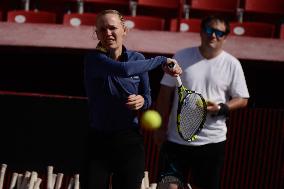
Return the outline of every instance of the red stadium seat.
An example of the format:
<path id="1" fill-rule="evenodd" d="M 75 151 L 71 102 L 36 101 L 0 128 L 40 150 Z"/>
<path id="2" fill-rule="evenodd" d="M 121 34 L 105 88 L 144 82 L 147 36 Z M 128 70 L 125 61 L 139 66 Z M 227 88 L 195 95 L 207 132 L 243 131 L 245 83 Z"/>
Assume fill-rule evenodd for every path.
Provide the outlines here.
<path id="1" fill-rule="evenodd" d="M 129 8 L 130 0 L 81 0 L 81 2 L 85 7 L 87 10 L 87 12 L 94 12 L 96 13 L 106 9 L 114 9 L 118 10 L 123 14 L 128 14 L 129 12 Z M 78 10 L 78 6 L 80 3 L 78 0 L 60 0 L 63 1 L 68 5 L 72 12 L 77 8 Z M 81 13 L 83 12 L 78 12 Z"/>
<path id="2" fill-rule="evenodd" d="M 241 23 L 237 22 L 233 22 L 230 24 L 231 28 L 231 35 L 242 36 L 261 37 L 272 38 L 274 37 L 275 27 L 275 25 L 267 23 L 253 22 L 245 22 Z"/>
<path id="3" fill-rule="evenodd" d="M 195 9 L 204 10 L 215 11 L 232 12 L 236 11 L 236 10 L 239 6 L 239 0 L 191 0 L 191 3 L 190 8 Z"/>
<path id="4" fill-rule="evenodd" d="M 91 2 L 105 4 L 114 4 L 114 5 L 118 4 L 127 5 L 129 4 L 129 0 L 83 0 L 86 2 Z M 78 0 L 74 0 L 72 1 L 76 1 Z"/>
<path id="5" fill-rule="evenodd" d="M 120 4 L 124 5 L 123 4 L 127 5 L 129 4 L 129 0 L 82 0 L 85 2 L 90 2 L 104 4 L 113 4 L 115 5 Z M 67 2 L 78 2 L 78 0 L 62 0 L 60 1 Z M 52 1 L 56 1 L 58 0 L 54 0 Z M 46 0 L 44 0 L 46 1 L 48 1 Z M 51 0 L 48 0 L 49 1 Z"/>
<path id="6" fill-rule="evenodd" d="M 283 39 L 284 41 L 284 24 L 282 24 L 280 28 L 280 39 Z"/>
<path id="7" fill-rule="evenodd" d="M 182 13 L 183 0 L 137 0 L 137 9 L 138 15 L 157 17 L 161 18 L 165 20 L 164 26 L 164 30 L 168 30 L 169 26 L 168 20 L 175 18 L 180 18 Z M 133 11 L 132 12 L 132 16 L 134 16 Z"/>
<path id="8" fill-rule="evenodd" d="M 164 19 L 155 17 L 145 16 L 124 16 L 126 26 L 130 29 L 135 28 L 135 29 L 150 30 L 162 30 L 164 29 L 165 21 Z"/>
<path id="9" fill-rule="evenodd" d="M 181 19 L 180 22 L 180 31 L 183 32 L 200 32 L 201 19 L 197 19 L 192 18 L 188 19 Z M 173 32 L 177 31 L 177 21 L 179 20 L 175 19 L 172 19 L 170 25 L 170 31 L 175 31 Z"/>
<path id="10" fill-rule="evenodd" d="M 177 9 L 179 6 L 180 0 L 137 0 L 138 6 L 143 5 L 141 6 L 156 7 L 164 8 Z"/>
<path id="11" fill-rule="evenodd" d="M 138 13 L 139 12 L 141 12 L 143 14 L 147 14 L 147 12 L 152 16 L 157 16 L 165 18 L 166 17 L 176 17 L 180 14 L 181 10 L 181 6 L 183 5 L 183 0 L 137 0 Z"/>
<path id="12" fill-rule="evenodd" d="M 56 23 L 56 14 L 54 13 L 43 11 L 29 11 L 19 10 L 17 11 L 9 11 L 7 14 L 7 20 L 8 22 L 23 23 Z"/>
<path id="13" fill-rule="evenodd" d="M 66 25 L 74 26 L 87 25 L 95 25 L 96 15 L 97 14 L 91 13 L 81 13 L 83 14 L 75 13 L 69 13 L 71 14 L 66 13 L 68 14 L 64 14 L 63 20 L 63 24 Z"/>
<path id="14" fill-rule="evenodd" d="M 249 0 L 245 0 L 245 5 L 244 7 L 245 11 L 255 12 L 260 13 L 265 13 L 280 14 L 284 14 L 284 1 L 282 0 Z"/>

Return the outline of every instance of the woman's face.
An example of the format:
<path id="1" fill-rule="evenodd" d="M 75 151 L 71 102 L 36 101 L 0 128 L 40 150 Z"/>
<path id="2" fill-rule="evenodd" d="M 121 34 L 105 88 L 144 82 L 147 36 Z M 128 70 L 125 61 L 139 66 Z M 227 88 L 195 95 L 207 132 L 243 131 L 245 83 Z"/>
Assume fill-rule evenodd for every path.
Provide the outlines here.
<path id="1" fill-rule="evenodd" d="M 118 15 L 112 13 L 108 13 L 108 14 L 103 15 L 97 20 L 96 25 L 96 32 L 98 40 L 101 42 L 103 47 L 109 50 L 113 51 L 117 50 L 121 50 L 122 48 L 124 38 L 126 35 L 126 30 L 123 24 Z"/>

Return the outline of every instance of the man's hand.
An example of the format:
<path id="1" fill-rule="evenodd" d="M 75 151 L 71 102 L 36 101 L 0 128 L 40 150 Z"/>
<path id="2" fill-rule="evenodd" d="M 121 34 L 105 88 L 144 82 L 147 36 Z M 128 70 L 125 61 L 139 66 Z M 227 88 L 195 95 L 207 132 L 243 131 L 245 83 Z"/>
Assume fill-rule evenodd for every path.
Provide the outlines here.
<path id="1" fill-rule="evenodd" d="M 167 58 L 167 63 L 163 65 L 163 69 L 164 71 L 165 72 L 170 75 L 175 77 L 179 76 L 182 72 L 182 71 L 181 67 L 180 67 L 175 59 Z M 174 65 L 174 67 L 170 68 L 168 65 L 173 63 Z"/>
<path id="2" fill-rule="evenodd" d="M 207 102 L 207 109 L 208 113 L 215 114 L 217 114 L 220 109 L 219 105 L 216 103 L 209 100 L 205 102 Z"/>
<path id="3" fill-rule="evenodd" d="M 131 94 L 133 95 L 129 95 L 127 100 L 126 105 L 130 110 L 138 110 L 143 107 L 144 103 L 144 99 L 143 96 L 139 95 Z"/>

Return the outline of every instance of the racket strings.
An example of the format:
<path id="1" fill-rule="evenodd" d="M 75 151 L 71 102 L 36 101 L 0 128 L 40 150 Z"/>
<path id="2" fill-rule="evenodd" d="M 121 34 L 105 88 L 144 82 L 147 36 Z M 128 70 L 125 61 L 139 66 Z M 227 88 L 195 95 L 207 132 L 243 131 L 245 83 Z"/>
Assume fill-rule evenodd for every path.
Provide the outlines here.
<path id="1" fill-rule="evenodd" d="M 184 138 L 189 140 L 190 139 L 200 130 L 205 120 L 204 117 L 206 114 L 206 104 L 204 100 L 200 95 L 196 93 L 192 93 L 187 95 L 183 102 L 183 104 L 181 108 L 180 119 L 180 131 Z"/>
<path id="2" fill-rule="evenodd" d="M 158 184 L 157 189 L 168 189 L 170 186 L 170 184 L 176 184 L 179 189 L 183 188 L 183 185 L 179 178 L 175 177 L 177 176 L 170 175 L 166 175 L 168 176 L 164 176 L 162 179 Z"/>

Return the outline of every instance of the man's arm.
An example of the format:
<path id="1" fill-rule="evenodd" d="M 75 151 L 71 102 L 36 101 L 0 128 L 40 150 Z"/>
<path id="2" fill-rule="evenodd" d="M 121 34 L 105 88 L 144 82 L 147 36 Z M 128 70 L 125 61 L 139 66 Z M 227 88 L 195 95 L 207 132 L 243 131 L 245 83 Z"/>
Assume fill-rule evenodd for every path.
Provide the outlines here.
<path id="1" fill-rule="evenodd" d="M 246 98 L 233 98 L 228 102 L 226 103 L 231 111 L 232 110 L 233 110 L 246 107 L 248 103 L 248 99 Z"/>
<path id="2" fill-rule="evenodd" d="M 208 101 L 207 104 L 208 104 L 207 108 L 208 112 L 210 112 L 216 115 L 223 115 L 228 116 L 230 111 L 235 110 L 237 109 L 246 107 L 248 103 L 248 99 L 247 98 L 235 97 L 237 98 L 232 98 L 231 100 L 227 102 L 222 105 L 215 103 L 211 101 Z"/>

